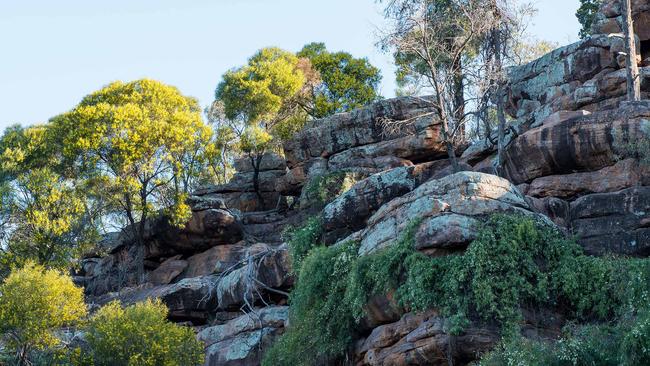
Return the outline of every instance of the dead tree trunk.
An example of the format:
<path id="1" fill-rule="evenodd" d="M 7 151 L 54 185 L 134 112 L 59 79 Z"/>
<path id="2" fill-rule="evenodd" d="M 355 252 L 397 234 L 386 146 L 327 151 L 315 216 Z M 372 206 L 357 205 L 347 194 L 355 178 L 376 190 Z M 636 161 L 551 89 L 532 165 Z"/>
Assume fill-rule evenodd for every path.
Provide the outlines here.
<path id="1" fill-rule="evenodd" d="M 631 0 L 622 0 L 622 28 L 624 29 L 627 58 L 627 97 L 629 101 L 637 101 L 641 100 L 639 71 L 637 63 L 637 56 L 636 43 L 632 15 Z"/>

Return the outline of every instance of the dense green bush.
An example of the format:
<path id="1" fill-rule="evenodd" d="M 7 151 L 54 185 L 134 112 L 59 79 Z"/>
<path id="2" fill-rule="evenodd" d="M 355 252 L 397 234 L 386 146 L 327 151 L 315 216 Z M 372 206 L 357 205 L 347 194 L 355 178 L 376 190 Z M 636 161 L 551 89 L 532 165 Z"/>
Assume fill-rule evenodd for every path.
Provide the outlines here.
<path id="1" fill-rule="evenodd" d="M 301 265 L 303 259 L 306 257 L 310 250 L 319 245 L 322 233 L 322 219 L 318 216 L 314 216 L 307 219 L 302 226 L 289 229 L 283 233 L 283 237 L 287 241 L 294 271 L 297 272 Z"/>
<path id="2" fill-rule="evenodd" d="M 312 365 L 316 359 L 329 365 L 333 359 L 345 353 L 353 339 L 355 322 L 351 304 L 347 301 L 350 275 L 357 257 L 358 245 L 352 241 L 332 247 L 315 247 L 300 268 L 298 281 L 290 297 L 290 327 L 288 332 L 279 340 L 265 356 L 264 365 L 274 366 L 287 365 Z"/>
<path id="3" fill-rule="evenodd" d="M 10 275 L 0 284 L 0 346 L 0 356 L 6 350 L 9 354 L 7 363 L 21 365 L 30 365 L 38 355 L 60 347 L 62 342 L 56 333 L 58 329 L 78 323 L 86 316 L 87 310 L 83 298 L 83 289 L 75 286 L 71 278 L 56 270 L 47 270 L 43 267 L 32 263 L 28 263 L 22 268 L 17 268 L 12 270 Z"/>
<path id="4" fill-rule="evenodd" d="M 501 326 L 507 339 L 511 340 L 517 335 L 523 308 L 556 308 L 576 320 L 598 320 L 626 314 L 631 320 L 650 298 L 650 268 L 647 261 L 611 258 L 595 258 L 584 255 L 580 247 L 554 228 L 530 218 L 516 215 L 494 215 L 483 226 L 464 254 L 430 258 L 416 251 L 413 245 L 415 222 L 404 232 L 400 240 L 390 247 L 371 255 L 358 257 L 358 243 L 351 242 L 332 247 L 307 244 L 309 235 L 301 235 L 300 258 L 312 247 L 299 270 L 296 286 L 291 296 L 290 325 L 287 332 L 266 356 L 264 365 L 306 365 L 314 363 L 314 359 L 306 360 L 300 355 L 315 354 L 317 360 L 328 361 L 345 356 L 356 336 L 355 330 L 364 313 L 364 308 L 370 296 L 393 292 L 399 304 L 412 311 L 436 308 L 451 320 L 449 331 L 455 334 L 461 332 L 471 319 Z M 502 354 L 493 356 L 494 360 L 517 356 L 520 351 L 531 357 L 530 365 L 539 364 L 536 357 L 546 357 L 545 344 L 522 341 L 509 343 Z M 628 332 L 625 338 L 629 346 L 643 349 L 645 340 L 637 335 L 647 331 L 638 320 L 635 334 Z M 585 335 L 571 340 L 585 343 Z"/>
<path id="5" fill-rule="evenodd" d="M 357 181 L 361 179 L 360 175 L 355 173 L 342 171 L 338 171 L 315 176 L 308 181 L 303 191 L 301 199 L 301 208 L 310 207 L 312 206 L 321 207 L 326 205 L 351 188 Z"/>
<path id="6" fill-rule="evenodd" d="M 478 364 L 480 366 L 506 366 L 515 365 L 538 366 L 629 366 L 646 365 L 650 363 L 650 318 L 647 311 L 635 317 L 614 322 L 595 325 L 575 326 L 567 331 L 558 341 L 552 341 L 532 340 L 521 337 L 516 337 L 504 340 L 496 349 L 484 356 Z"/>
<path id="7" fill-rule="evenodd" d="M 159 365 L 178 366 L 200 365 L 203 361 L 203 344 L 197 340 L 193 331 L 189 328 L 170 323 L 167 319 L 168 308 L 159 300 L 153 301 L 148 301 L 123 308 L 118 302 L 113 302 L 101 308 L 92 318 L 88 327 L 87 338 L 92 354 L 96 366 L 155 366 Z"/>

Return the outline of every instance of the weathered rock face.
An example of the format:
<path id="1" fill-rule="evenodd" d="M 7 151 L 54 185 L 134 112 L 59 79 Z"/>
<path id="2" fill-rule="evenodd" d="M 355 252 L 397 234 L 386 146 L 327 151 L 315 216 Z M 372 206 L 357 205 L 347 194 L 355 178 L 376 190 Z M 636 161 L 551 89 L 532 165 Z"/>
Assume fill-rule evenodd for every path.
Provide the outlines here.
<path id="1" fill-rule="evenodd" d="M 640 256 L 650 256 L 650 187 L 636 187 L 613 193 L 603 193 L 584 196 L 570 204 L 571 230 L 580 238 L 580 242 L 589 254 L 600 255 L 612 253 Z"/>
<path id="2" fill-rule="evenodd" d="M 360 254 L 368 254 L 393 244 L 413 222 L 420 221 L 416 227 L 415 244 L 419 250 L 426 251 L 463 249 L 473 238 L 481 219 L 493 213 L 506 212 L 534 215 L 524 196 L 507 180 L 495 176 L 474 172 L 461 172 L 436 180 L 432 180 L 423 184 L 411 192 L 393 200 L 382 206 L 368 221 L 367 227 L 360 234 L 361 241 Z M 540 221 L 544 218 L 540 215 Z"/>
<path id="3" fill-rule="evenodd" d="M 555 112 L 584 110 L 593 111 L 616 108 L 625 94 L 626 74 L 618 56 L 624 51 L 623 39 L 620 34 L 599 34 L 565 47 L 560 48 L 531 63 L 510 69 L 508 91 L 509 98 L 507 112 L 527 125 L 536 125 Z M 650 71 L 642 66 L 641 71 L 643 93 L 645 96 L 648 89 L 647 79 Z"/>
<path id="4" fill-rule="evenodd" d="M 256 192 L 254 183 L 255 175 L 254 160 L 246 156 L 235 159 L 234 164 L 236 172 L 229 182 L 225 184 L 204 187 L 194 192 L 195 195 L 205 199 L 222 200 L 227 207 L 245 212 L 262 211 L 276 208 L 280 203 L 282 196 L 275 190 L 280 178 L 286 176 L 286 164 L 284 158 L 276 154 L 266 152 L 261 158 L 259 163 L 258 182 L 259 192 Z"/>
<path id="5" fill-rule="evenodd" d="M 341 238 L 365 227 L 367 219 L 383 205 L 393 199 L 411 191 L 421 184 L 435 175 L 449 170 L 449 162 L 445 160 L 422 164 L 414 166 L 396 168 L 380 173 L 375 174 L 357 183 L 350 189 L 325 207 L 323 211 L 323 228 L 326 232 L 324 240 L 330 244 Z"/>
<path id="6" fill-rule="evenodd" d="M 504 168 L 509 179 L 516 184 L 528 182 L 544 176 L 594 171 L 615 164 L 621 157 L 625 157 L 625 145 L 648 138 L 650 130 L 650 104 L 643 102 L 636 104 L 627 104 L 617 109 L 574 118 L 556 123 L 545 124 L 529 131 L 518 137 L 505 151 Z"/>
<path id="7" fill-rule="evenodd" d="M 269 345 L 282 333 L 288 317 L 288 306 L 270 306 L 255 310 L 225 323 L 208 327 L 199 332 L 198 339 L 206 343 L 206 366 L 234 366 L 259 365 L 263 356 Z"/>
<path id="8" fill-rule="evenodd" d="M 243 237 L 243 228 L 237 217 L 231 211 L 221 208 L 212 208 L 224 205 L 220 200 L 208 202 L 194 199 L 195 205 L 189 222 L 182 228 L 171 226 L 165 218 L 156 218 L 149 221 L 146 226 L 144 255 L 145 269 L 155 271 L 147 275 L 150 281 L 157 284 L 166 284 L 179 277 L 189 264 L 184 260 L 189 256 L 215 246 L 239 242 Z M 137 242 L 130 234 L 128 228 L 118 235 L 110 235 L 111 240 L 109 255 L 100 260 L 91 258 L 84 261 L 90 264 L 84 266 L 84 282 L 87 294 L 98 295 L 124 287 L 136 285 L 140 283 L 136 275 Z"/>
<path id="9" fill-rule="evenodd" d="M 167 305 L 170 311 L 170 317 L 180 320 L 188 320 L 201 324 L 207 320 L 210 314 L 218 311 L 237 310 L 247 304 L 253 305 L 259 300 L 270 301 L 268 296 L 276 294 L 277 290 L 289 288 L 292 283 L 291 270 L 286 247 L 275 248 L 264 244 L 255 244 L 244 251 L 236 247 L 230 247 L 242 257 L 238 262 L 226 268 L 224 263 L 211 257 L 216 266 L 211 269 L 201 270 L 191 273 L 187 271 L 181 272 L 174 277 L 177 281 L 171 283 L 159 285 L 152 280 L 163 277 L 154 271 L 149 274 L 150 282 L 134 287 L 125 287 L 121 290 L 92 298 L 92 302 L 101 305 L 117 299 L 123 304 L 128 305 L 148 299 L 159 298 Z M 196 263 L 199 259 L 185 261 Z M 270 293 L 266 290 L 275 291 Z"/>
<path id="10" fill-rule="evenodd" d="M 535 179 L 531 183 L 525 194 L 534 197 L 553 197 L 565 199 L 569 199 L 587 194 L 596 193 L 614 192 L 633 186 L 640 185 L 646 181 L 650 175 L 649 169 L 634 159 L 627 159 L 619 161 L 615 164 L 596 171 L 547 176 Z"/>
<path id="11" fill-rule="evenodd" d="M 380 366 L 434 365 L 448 365 L 450 357 L 454 360 L 454 364 L 466 364 L 477 359 L 479 355 L 489 350 L 499 341 L 500 337 L 496 329 L 469 326 L 461 335 L 453 336 L 446 332 L 446 320 L 438 316 L 434 311 L 417 314 L 407 313 L 397 322 L 380 326 L 374 329 L 370 335 L 365 339 L 356 352 L 361 361 L 361 365 Z"/>
<path id="12" fill-rule="evenodd" d="M 285 144 L 284 148 L 288 166 L 290 170 L 278 185 L 278 189 L 287 194 L 297 192 L 308 177 L 335 171 L 352 171 L 367 174 L 371 174 L 398 167 L 411 165 L 415 162 L 431 160 L 446 156 L 445 149 L 440 139 L 440 126 L 433 117 L 432 103 L 427 98 L 403 97 L 378 102 L 353 112 L 340 114 L 313 122 L 293 139 Z"/>
<path id="13" fill-rule="evenodd" d="M 128 230 L 107 237 L 102 246 L 110 255 L 86 257 L 76 280 L 85 285 L 89 302 L 100 305 L 116 299 L 126 304 L 160 297 L 170 308 L 170 319 L 200 326 L 199 339 L 206 343 L 206 365 L 256 366 L 288 324 L 288 296 L 294 280 L 287 248 L 282 233 L 287 227 L 299 225 L 307 216 L 320 215 L 323 225 L 323 241 L 327 246 L 350 239 L 359 241 L 361 257 L 395 244 L 412 224 L 416 249 L 432 256 L 461 252 L 474 240 L 478 226 L 494 213 L 520 213 L 560 227 L 566 234 L 576 236 L 587 253 L 595 255 L 620 254 L 643 257 L 650 256 L 650 167 L 642 161 L 646 153 L 640 149 L 650 138 L 650 102 L 621 103 L 625 90 L 623 43 L 614 22 L 618 15 L 618 0 L 606 0 L 594 26 L 595 36 L 557 50 L 533 62 L 510 70 L 507 112 L 517 120 L 507 135 L 503 179 L 493 175 L 497 148 L 484 141 L 458 148 L 462 171 L 452 174 L 429 99 L 408 97 L 380 101 L 359 110 L 314 121 L 284 146 L 285 157 L 265 153 L 260 163 L 259 194 L 252 189 L 255 171 L 249 157 L 235 160 L 236 175 L 226 184 L 199 189 L 189 200 L 194 214 L 183 228 L 172 228 L 163 218 L 147 222 L 144 283 L 135 277 L 136 248 Z M 365 307 L 367 315 L 362 321 L 353 355 L 356 365 L 446 365 L 471 363 L 501 339 L 497 330 L 483 324 L 471 324 L 462 335 L 447 334 L 446 320 L 435 310 L 409 314 L 391 295 L 373 297 Z M 650 93 L 650 3 L 646 0 L 633 0 L 640 47 L 644 98 Z M 557 337 L 566 320 L 559 314 L 524 312 L 522 332 L 525 337 Z M 327 188 L 313 191 L 310 182 L 338 174 L 354 178 L 331 193 Z"/>
<path id="14" fill-rule="evenodd" d="M 605 0 L 602 4 L 600 10 L 596 15 L 596 18 L 592 27 L 592 33 L 597 34 L 622 33 L 621 24 L 621 0 Z M 638 38 L 642 41 L 650 40 L 650 4 L 645 0 L 631 0 L 633 19 L 635 26 L 635 32 Z"/>

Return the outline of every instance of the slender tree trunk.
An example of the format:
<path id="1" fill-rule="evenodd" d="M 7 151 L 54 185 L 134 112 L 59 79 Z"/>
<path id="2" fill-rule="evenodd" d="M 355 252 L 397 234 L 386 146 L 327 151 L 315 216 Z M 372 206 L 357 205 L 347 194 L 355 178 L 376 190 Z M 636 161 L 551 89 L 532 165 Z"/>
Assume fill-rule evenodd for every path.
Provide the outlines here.
<path id="1" fill-rule="evenodd" d="M 264 207 L 265 205 L 264 199 L 261 193 L 260 185 L 259 180 L 260 171 L 260 167 L 263 156 L 263 154 L 258 153 L 254 156 L 250 155 L 251 162 L 254 170 L 253 175 L 253 188 L 258 198 L 261 207 Z"/>
<path id="2" fill-rule="evenodd" d="M 637 62 L 637 56 L 636 43 L 632 15 L 631 0 L 622 0 L 621 4 L 623 8 L 622 15 L 622 24 L 625 36 L 627 57 L 627 97 L 629 101 L 639 101 L 641 98 L 639 72 Z"/>
<path id="3" fill-rule="evenodd" d="M 503 104 L 503 95 L 500 87 L 498 97 L 497 106 L 498 130 L 498 139 L 497 164 L 496 171 L 497 175 L 503 177 L 504 175 L 505 137 L 506 121 Z"/>
<path id="4" fill-rule="evenodd" d="M 454 87 L 454 109 L 453 113 L 455 121 L 461 124 L 458 129 L 458 134 L 463 142 L 465 138 L 465 127 L 463 123 L 462 123 L 465 117 L 465 109 L 464 86 L 464 77 L 462 71 L 462 60 L 459 59 L 454 66 L 454 81 L 453 79 Z"/>
<path id="5" fill-rule="evenodd" d="M 138 279 L 139 283 L 145 283 L 145 270 L 144 266 L 145 252 L 145 238 L 146 222 L 148 218 L 147 199 L 147 193 L 148 185 L 144 183 L 140 195 L 141 202 L 142 208 L 142 212 L 140 220 L 138 227 L 137 237 L 138 243 Z"/>
<path id="6" fill-rule="evenodd" d="M 454 173 L 461 171 L 457 160 L 455 152 L 455 148 L 451 137 L 449 134 L 449 115 L 446 110 L 444 101 L 441 90 L 436 80 L 434 78 L 434 82 L 438 104 L 438 110 L 439 116 L 441 120 L 441 129 L 442 137 L 446 146 L 447 153 Z"/>
<path id="7" fill-rule="evenodd" d="M 504 80 L 502 80 L 501 75 L 503 71 L 502 54 L 503 49 L 501 29 L 496 28 L 492 33 L 492 41 L 494 49 L 495 72 L 499 74 L 496 105 L 497 109 L 498 129 L 497 163 L 496 170 L 496 174 L 503 177 L 504 173 L 504 156 L 506 144 L 505 141 L 505 132 L 507 123 L 504 110 L 505 97 L 504 88 Z"/>

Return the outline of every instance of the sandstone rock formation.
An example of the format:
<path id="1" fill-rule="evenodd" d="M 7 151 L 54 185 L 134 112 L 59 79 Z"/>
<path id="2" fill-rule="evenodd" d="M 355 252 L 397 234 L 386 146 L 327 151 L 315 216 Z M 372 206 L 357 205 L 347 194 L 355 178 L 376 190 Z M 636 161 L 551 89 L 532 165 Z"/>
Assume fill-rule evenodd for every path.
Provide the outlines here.
<path id="1" fill-rule="evenodd" d="M 144 281 L 135 277 L 136 245 L 128 230 L 106 236 L 102 246 L 108 255 L 89 254 L 74 279 L 85 286 L 89 302 L 98 305 L 117 299 L 125 304 L 160 297 L 170 308 L 170 319 L 197 326 L 198 336 L 206 345 L 206 365 L 258 366 L 265 351 L 289 325 L 288 295 L 294 283 L 294 274 L 283 232 L 315 214 L 322 218 L 322 242 L 328 246 L 350 239 L 360 241 L 360 257 L 393 245 L 410 225 L 414 225 L 416 249 L 434 257 L 463 251 L 475 237 L 478 226 L 494 212 L 517 212 L 558 226 L 569 235 L 574 235 L 589 255 L 618 254 L 641 257 L 650 256 L 650 171 L 641 142 L 650 140 L 650 102 L 620 103 L 625 91 L 625 74 L 621 65 L 622 39 L 616 26 L 618 0 L 606 0 L 594 26 L 595 36 L 557 50 L 529 64 L 513 68 L 509 72 L 507 113 L 515 120 L 507 139 L 503 179 L 494 175 L 495 146 L 487 140 L 458 148 L 462 172 L 452 172 L 440 135 L 440 127 L 428 98 L 403 97 L 381 101 L 358 110 L 312 122 L 284 146 L 284 156 L 266 153 L 261 161 L 259 175 L 260 194 L 253 189 L 254 169 L 248 157 L 234 161 L 237 172 L 230 183 L 198 189 L 190 199 L 193 215 L 183 228 L 173 228 L 161 217 L 147 222 Z M 434 309 L 416 314 L 400 307 L 388 296 L 372 298 L 359 331 L 357 344 L 350 357 L 358 365 L 437 365 L 463 365 L 475 360 L 499 340 L 499 331 L 485 324 L 471 324 L 462 335 L 449 335 L 445 319 Z M 650 91 L 650 46 L 650 6 L 647 0 L 635 0 L 634 10 L 641 53 L 644 99 Z M 524 315 L 523 326 L 525 336 L 556 337 L 564 324 L 561 315 L 532 313 Z M 313 205 L 309 182 L 337 174 L 353 177 L 349 186 L 334 187 L 335 197 Z"/>
<path id="2" fill-rule="evenodd" d="M 438 180 L 429 181 L 407 194 L 391 201 L 384 205 L 369 219 L 366 227 L 360 234 L 361 245 L 360 254 L 372 253 L 394 243 L 415 219 L 422 220 L 415 229 L 415 245 L 417 249 L 425 251 L 462 249 L 472 240 L 482 217 L 486 217 L 493 213 L 506 212 L 528 214 L 533 214 L 524 197 L 512 184 L 505 179 L 483 173 L 469 172 L 460 172 Z"/>

